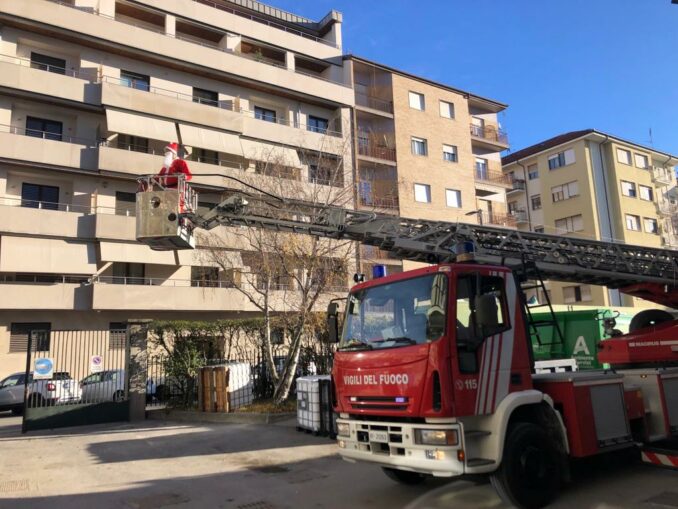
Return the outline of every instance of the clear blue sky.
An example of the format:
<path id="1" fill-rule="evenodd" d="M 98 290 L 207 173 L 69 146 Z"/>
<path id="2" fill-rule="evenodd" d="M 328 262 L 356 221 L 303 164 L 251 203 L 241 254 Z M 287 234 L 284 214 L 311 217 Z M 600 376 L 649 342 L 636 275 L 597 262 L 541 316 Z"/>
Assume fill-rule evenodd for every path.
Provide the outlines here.
<path id="1" fill-rule="evenodd" d="M 500 119 L 508 134 L 514 151 L 557 134 L 573 130 L 594 128 L 643 144 L 649 144 L 651 127 L 655 149 L 678 154 L 678 6 L 667 0 L 263 0 L 270 4 L 313 19 L 320 19 L 333 8 L 344 13 L 344 50 L 394 67 L 507 103 L 509 107 Z"/>

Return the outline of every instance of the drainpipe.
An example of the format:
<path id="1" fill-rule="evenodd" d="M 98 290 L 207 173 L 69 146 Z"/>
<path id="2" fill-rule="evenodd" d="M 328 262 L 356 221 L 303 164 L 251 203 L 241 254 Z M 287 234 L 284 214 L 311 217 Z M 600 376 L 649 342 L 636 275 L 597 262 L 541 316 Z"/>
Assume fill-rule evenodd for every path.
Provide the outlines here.
<path id="1" fill-rule="evenodd" d="M 526 168 L 520 160 L 515 162 L 523 169 L 523 180 L 525 184 L 525 189 L 524 189 L 526 201 L 526 209 L 529 227 L 529 231 L 533 231 L 533 225 L 532 225 L 530 209 L 531 209 L 530 205 L 528 189 L 528 181 Z"/>

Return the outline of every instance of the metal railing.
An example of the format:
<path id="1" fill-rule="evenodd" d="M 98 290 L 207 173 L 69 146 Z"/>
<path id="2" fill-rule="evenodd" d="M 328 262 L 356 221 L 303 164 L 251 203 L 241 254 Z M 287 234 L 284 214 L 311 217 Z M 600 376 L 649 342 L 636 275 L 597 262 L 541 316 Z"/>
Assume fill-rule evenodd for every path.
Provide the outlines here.
<path id="1" fill-rule="evenodd" d="M 500 171 L 488 169 L 486 166 L 476 165 L 474 175 L 476 181 L 479 181 L 507 187 L 513 187 L 513 183 L 510 176 Z"/>
<path id="2" fill-rule="evenodd" d="M 73 70 L 32 61 L 31 59 L 22 57 L 0 54 L 0 62 L 6 63 L 23 67 L 49 72 L 56 74 L 82 79 L 91 82 L 97 81 L 97 72 L 93 68 L 91 71 Z"/>
<path id="3" fill-rule="evenodd" d="M 656 167 L 656 166 L 652 168 L 653 174 L 653 178 L 656 182 L 664 184 L 669 185 L 673 182 L 674 177 L 673 172 L 675 170 L 661 167 Z"/>
<path id="4" fill-rule="evenodd" d="M 476 125 L 474 124 L 470 124 L 470 134 L 475 137 L 481 138 L 489 141 L 496 142 L 502 144 L 508 144 L 508 138 L 506 133 L 500 129 L 494 126 L 489 125 L 483 126 Z"/>
<path id="5" fill-rule="evenodd" d="M 130 217 L 134 217 L 136 212 L 135 206 L 131 204 L 123 207 L 111 207 L 95 205 L 91 206 L 65 203 L 60 202 L 28 200 L 18 197 L 9 197 L 0 197 L 0 206 L 13 207 L 31 208 L 50 211 L 74 213 L 86 215 L 102 214 L 109 215 L 117 215 Z"/>
<path id="6" fill-rule="evenodd" d="M 44 274 L 16 274 L 12 275 L 4 275 L 0 276 L 0 284 L 24 284 L 28 285 L 35 284 L 79 284 L 86 283 L 90 279 L 86 276 L 78 275 L 66 275 Z"/>
<path id="7" fill-rule="evenodd" d="M 521 179 L 517 179 L 513 178 L 512 180 L 511 178 L 512 189 L 508 192 L 522 190 L 526 190 L 526 184 L 525 180 Z"/>
<path id="8" fill-rule="evenodd" d="M 399 210 L 399 198 L 396 196 L 378 196 L 371 192 L 364 192 L 358 187 L 357 197 L 359 206 L 381 209 L 386 209 Z"/>
<path id="9" fill-rule="evenodd" d="M 326 45 L 336 48 L 340 47 L 332 42 L 306 33 L 302 31 L 291 28 L 284 25 L 273 22 L 264 18 L 248 14 L 228 7 L 209 0 L 192 0 L 195 2 L 201 4 L 251 20 L 299 36 Z"/>
<path id="10" fill-rule="evenodd" d="M 206 288 L 235 288 L 235 284 L 231 281 L 219 281 L 200 279 L 180 279 L 152 278 L 129 276 L 97 276 L 92 279 L 92 283 L 97 284 L 139 285 L 161 287 L 178 287 L 187 288 L 191 287 Z"/>
<path id="11" fill-rule="evenodd" d="M 393 102 L 379 98 L 369 95 L 356 92 L 355 97 L 356 105 L 366 107 L 372 109 L 381 111 L 392 114 L 393 112 Z"/>
<path id="12" fill-rule="evenodd" d="M 394 148 L 390 148 L 384 145 L 378 145 L 370 141 L 364 141 L 358 140 L 358 153 L 361 155 L 378 159 L 387 160 L 395 162 L 396 160 L 396 151 Z"/>
<path id="13" fill-rule="evenodd" d="M 494 212 L 482 211 L 482 220 L 483 224 L 495 225 L 509 227 L 517 227 L 517 219 L 512 215 L 500 212 Z"/>
<path id="14" fill-rule="evenodd" d="M 517 223 L 524 223 L 528 222 L 528 218 L 527 211 L 523 209 L 518 209 L 508 214 L 513 217 L 514 217 Z"/>
<path id="15" fill-rule="evenodd" d="M 678 203 L 674 201 L 667 199 L 662 199 L 660 198 L 657 203 L 657 206 L 661 214 L 672 215 L 678 211 Z"/>
<path id="16" fill-rule="evenodd" d="M 98 142 L 95 140 L 71 136 L 56 132 L 44 131 L 22 127 L 3 124 L 0 124 L 0 132 L 10 133 L 9 134 L 39 138 L 47 140 L 82 145 L 92 148 L 97 146 Z"/>

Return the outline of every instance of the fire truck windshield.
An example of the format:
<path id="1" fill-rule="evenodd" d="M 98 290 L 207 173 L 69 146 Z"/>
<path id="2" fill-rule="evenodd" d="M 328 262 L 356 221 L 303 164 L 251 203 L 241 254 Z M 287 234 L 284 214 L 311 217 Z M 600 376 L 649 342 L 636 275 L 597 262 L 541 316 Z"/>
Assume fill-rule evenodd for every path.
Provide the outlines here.
<path id="1" fill-rule="evenodd" d="M 392 348 L 425 343 L 439 339 L 445 332 L 447 293 L 447 277 L 440 273 L 389 283 L 360 290 L 349 294 L 343 333 L 339 349 L 344 350 L 352 350 Z"/>

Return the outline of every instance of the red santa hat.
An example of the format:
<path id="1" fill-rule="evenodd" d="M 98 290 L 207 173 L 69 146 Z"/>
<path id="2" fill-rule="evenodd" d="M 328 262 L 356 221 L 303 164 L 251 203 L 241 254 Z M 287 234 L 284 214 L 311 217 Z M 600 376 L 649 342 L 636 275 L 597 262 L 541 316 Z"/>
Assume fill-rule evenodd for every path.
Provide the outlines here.
<path id="1" fill-rule="evenodd" d="M 174 142 L 171 143 L 170 143 L 165 147 L 165 151 L 171 151 L 173 154 L 178 155 L 179 146 L 178 143 Z"/>

